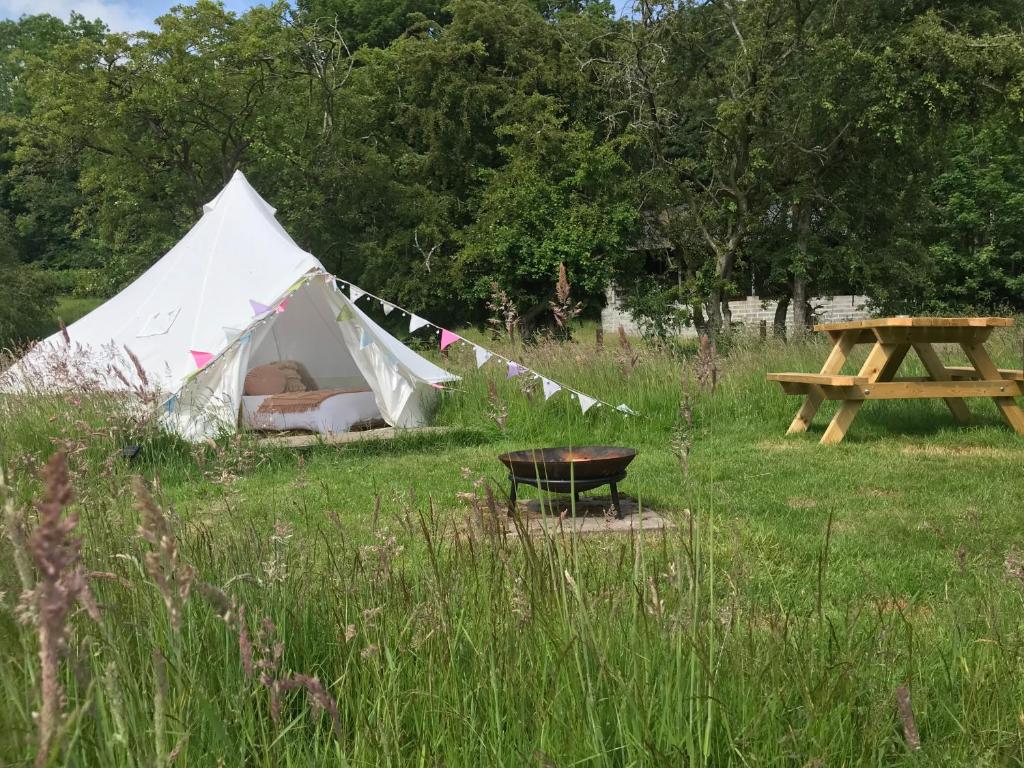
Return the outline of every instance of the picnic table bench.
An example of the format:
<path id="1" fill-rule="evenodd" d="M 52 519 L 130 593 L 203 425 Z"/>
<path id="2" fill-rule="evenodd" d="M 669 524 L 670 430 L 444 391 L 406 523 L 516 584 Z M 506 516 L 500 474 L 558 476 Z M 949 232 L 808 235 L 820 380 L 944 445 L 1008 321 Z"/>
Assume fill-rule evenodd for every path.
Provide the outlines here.
<path id="1" fill-rule="evenodd" d="M 770 373 L 767 380 L 779 382 L 785 392 L 806 397 L 786 434 L 806 432 L 824 399 L 843 401 L 821 439 L 822 445 L 842 442 L 864 400 L 942 398 L 959 424 L 969 423 L 971 415 L 963 399 L 969 397 L 992 397 L 1007 422 L 1019 434 L 1024 435 L 1024 412 L 1014 398 L 1024 395 L 1024 371 L 996 367 L 984 345 L 995 328 L 1012 326 L 1013 319 L 996 317 L 966 318 L 897 317 L 816 325 L 813 330 L 829 334 L 834 346 L 819 373 Z M 933 345 L 940 343 L 959 344 L 971 363 L 971 367 L 948 367 L 941 360 Z M 857 375 L 842 375 L 841 370 L 857 344 L 873 344 L 872 348 Z M 911 350 L 919 357 L 927 373 L 924 377 L 896 377 L 896 373 Z"/>

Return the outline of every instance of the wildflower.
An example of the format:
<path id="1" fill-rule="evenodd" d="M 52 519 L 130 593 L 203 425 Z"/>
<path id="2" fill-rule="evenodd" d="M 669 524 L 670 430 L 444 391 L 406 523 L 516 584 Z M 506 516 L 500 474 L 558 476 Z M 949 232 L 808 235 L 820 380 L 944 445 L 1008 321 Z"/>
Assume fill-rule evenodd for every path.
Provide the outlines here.
<path id="1" fill-rule="evenodd" d="M 368 660 L 375 657 L 378 654 L 379 650 L 378 646 L 375 644 L 371 644 L 362 649 L 360 654 L 362 658 Z"/>
<path id="2" fill-rule="evenodd" d="M 38 719 L 39 743 L 36 766 L 45 765 L 49 760 L 61 724 L 64 695 L 59 679 L 59 658 L 66 649 L 67 629 L 66 622 L 71 606 L 76 602 L 80 603 L 95 621 L 99 621 L 99 614 L 79 561 L 81 540 L 72 536 L 77 524 L 77 514 L 61 515 L 72 499 L 72 491 L 68 475 L 66 458 L 61 452 L 52 456 L 44 470 L 45 494 L 43 501 L 37 504 L 39 522 L 31 540 L 31 549 L 39 574 L 39 580 L 31 594 L 38 634 L 41 671 L 42 704 Z"/>
<path id="3" fill-rule="evenodd" d="M 284 691 L 298 689 L 306 690 L 311 709 L 315 712 L 326 712 L 330 718 L 335 736 L 340 739 L 342 735 L 339 709 L 336 702 L 326 691 L 318 678 L 300 674 L 296 674 L 280 681 L 279 690 Z"/>

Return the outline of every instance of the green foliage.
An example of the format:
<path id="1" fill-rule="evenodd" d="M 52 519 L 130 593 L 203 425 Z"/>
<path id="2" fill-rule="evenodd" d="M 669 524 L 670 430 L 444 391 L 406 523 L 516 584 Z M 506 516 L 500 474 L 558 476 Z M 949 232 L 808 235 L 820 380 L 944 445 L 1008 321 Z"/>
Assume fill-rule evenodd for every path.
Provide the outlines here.
<path id="1" fill-rule="evenodd" d="M 53 310 L 55 306 L 57 287 L 45 272 L 23 264 L 18 261 L 14 244 L 15 238 L 11 227 L 0 210 L 0 349 L 8 348 L 45 335 L 52 323 Z"/>
<path id="2" fill-rule="evenodd" d="M 571 285 L 584 297 L 599 297 L 620 266 L 634 228 L 635 215 L 628 186 L 621 182 L 628 170 L 610 144 L 595 146 L 594 134 L 582 129 L 567 129 L 548 100 L 534 99 L 522 121 L 505 127 L 499 135 L 507 142 L 501 149 L 506 161 L 500 170 L 487 172 L 475 222 L 463 233 L 459 267 L 465 286 L 479 303 L 490 296 L 492 284 L 514 287 L 513 298 L 521 305 L 535 310 L 534 301 L 545 307 L 562 262 L 566 265 Z"/>
<path id="3" fill-rule="evenodd" d="M 956 132 L 950 143 L 951 156 L 944 172 L 935 179 L 930 190 L 935 211 L 933 244 L 928 252 L 934 264 L 934 284 L 944 287 L 942 291 L 932 288 L 928 298 L 942 311 L 958 308 L 1019 310 L 1024 307 L 1024 130 L 1019 122 L 1003 119 L 978 128 L 965 126 Z"/>
<path id="4" fill-rule="evenodd" d="M 886 311 L 998 311 L 1020 307 L 1019 167 L 1024 61 L 1020 8 L 1012 2 L 883 4 L 860 0 L 836 6 L 775 0 L 738 3 L 641 3 L 637 17 L 618 21 L 609 2 L 529 0 L 305 0 L 231 13 L 215 0 L 200 0 L 173 9 L 139 35 L 110 34 L 99 22 L 39 15 L 0 24 L 0 208 L 11 223 L 18 260 L 60 270 L 97 269 L 95 279 L 71 292 L 110 295 L 143 271 L 195 222 L 204 205 L 239 167 L 278 209 L 282 224 L 329 268 L 440 322 L 480 321 L 493 283 L 499 284 L 529 321 L 545 323 L 559 264 L 565 263 L 576 298 L 595 309 L 613 280 L 664 336 L 682 317 L 653 318 L 681 300 L 693 324 L 726 325 L 727 297 L 752 285 L 767 298 L 857 291 Z"/>

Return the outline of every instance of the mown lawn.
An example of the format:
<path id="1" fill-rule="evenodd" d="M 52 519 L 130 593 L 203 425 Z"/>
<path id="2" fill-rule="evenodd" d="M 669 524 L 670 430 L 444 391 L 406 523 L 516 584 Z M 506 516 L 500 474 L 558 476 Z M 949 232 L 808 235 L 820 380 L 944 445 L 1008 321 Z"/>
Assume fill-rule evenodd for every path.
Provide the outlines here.
<path id="1" fill-rule="evenodd" d="M 577 344 L 544 344 L 504 353 L 566 384 L 641 413 L 630 419 L 603 407 L 584 416 L 564 392 L 546 402 L 494 362 L 477 372 L 470 351 L 456 349 L 444 363 L 465 377 L 443 400 L 436 417 L 451 433 L 299 452 L 264 449 L 246 437 L 193 448 L 143 435 L 143 454 L 133 463 L 110 458 L 126 433 L 85 427 L 102 414 L 15 410 L 0 429 L 5 459 L 14 469 L 13 496 L 23 504 L 36 492 L 24 456 L 45 459 L 53 432 L 68 438 L 88 568 L 114 573 L 132 588 L 100 578 L 95 586 L 107 611 L 100 629 L 75 614 L 66 671 L 70 707 L 87 706 L 99 716 L 73 721 L 61 759 L 71 764 L 151 765 L 177 746 L 176 764 L 469 765 L 1018 765 L 1024 762 L 1024 569 L 1018 553 L 1024 545 L 1024 442 L 1002 424 L 994 405 L 973 400 L 977 425 L 958 429 L 942 403 L 867 403 L 842 446 L 816 444 L 832 412 L 826 405 L 809 435 L 783 436 L 799 403 L 763 379 L 768 370 L 816 370 L 828 350 L 818 342 L 786 345 L 741 339 L 715 361 L 607 341 L 598 350 L 589 335 Z M 609 536 L 527 543 L 492 539 L 469 524 L 474 502 L 486 507 L 486 481 L 501 500 L 506 485 L 496 454 L 513 448 L 586 443 L 624 443 L 641 451 L 621 489 L 676 522 L 676 530 L 637 538 Z M 172 628 L 160 590 L 147 575 L 126 475 L 146 474 L 176 529 L 180 559 L 236 603 L 226 622 L 194 591 L 182 604 L 182 629 Z M 0 639 L 5 658 L 0 759 L 16 763 L 34 755 L 35 641 L 31 631 L 4 617 Z M 337 725 L 294 692 L 284 696 L 284 714 L 273 718 L 273 681 L 293 672 L 316 674 L 338 705 Z M 239 635 L 257 633 L 262 616 L 273 622 L 266 635 L 285 643 L 267 684 L 245 674 Z M 909 688 L 922 750 L 909 749 L 895 701 L 898 686 Z M 998 336 L 991 345 L 1000 365 L 1020 366 L 1021 334 Z M 0 553 L 0 588 L 10 609 L 20 588 L 5 544 Z M 152 649 L 169 663 L 163 683 Z"/>

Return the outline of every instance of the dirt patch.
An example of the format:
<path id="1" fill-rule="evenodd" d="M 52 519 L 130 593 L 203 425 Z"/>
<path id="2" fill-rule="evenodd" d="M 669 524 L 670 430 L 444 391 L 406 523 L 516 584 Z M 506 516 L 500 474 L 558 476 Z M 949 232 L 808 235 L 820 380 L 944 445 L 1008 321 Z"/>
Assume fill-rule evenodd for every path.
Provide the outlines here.
<path id="1" fill-rule="evenodd" d="M 900 452 L 906 455 L 947 456 L 964 456 L 984 458 L 997 458 L 1001 459 L 1020 458 L 1022 452 L 1004 448 L 995 448 L 983 446 L 949 446 L 927 445 L 910 445 L 902 448 Z"/>
<path id="2" fill-rule="evenodd" d="M 868 486 L 863 486 L 857 490 L 862 495 L 874 498 L 892 497 L 898 495 L 897 491 Z"/>
<path id="3" fill-rule="evenodd" d="M 774 440 L 767 440 L 761 441 L 757 444 L 757 448 L 768 451 L 785 451 L 792 450 L 799 447 L 800 443 L 794 440 L 785 440 L 778 439 Z"/>
<path id="4" fill-rule="evenodd" d="M 812 498 L 791 497 L 787 499 L 787 505 L 792 509 L 811 509 L 817 507 L 817 501 Z"/>

